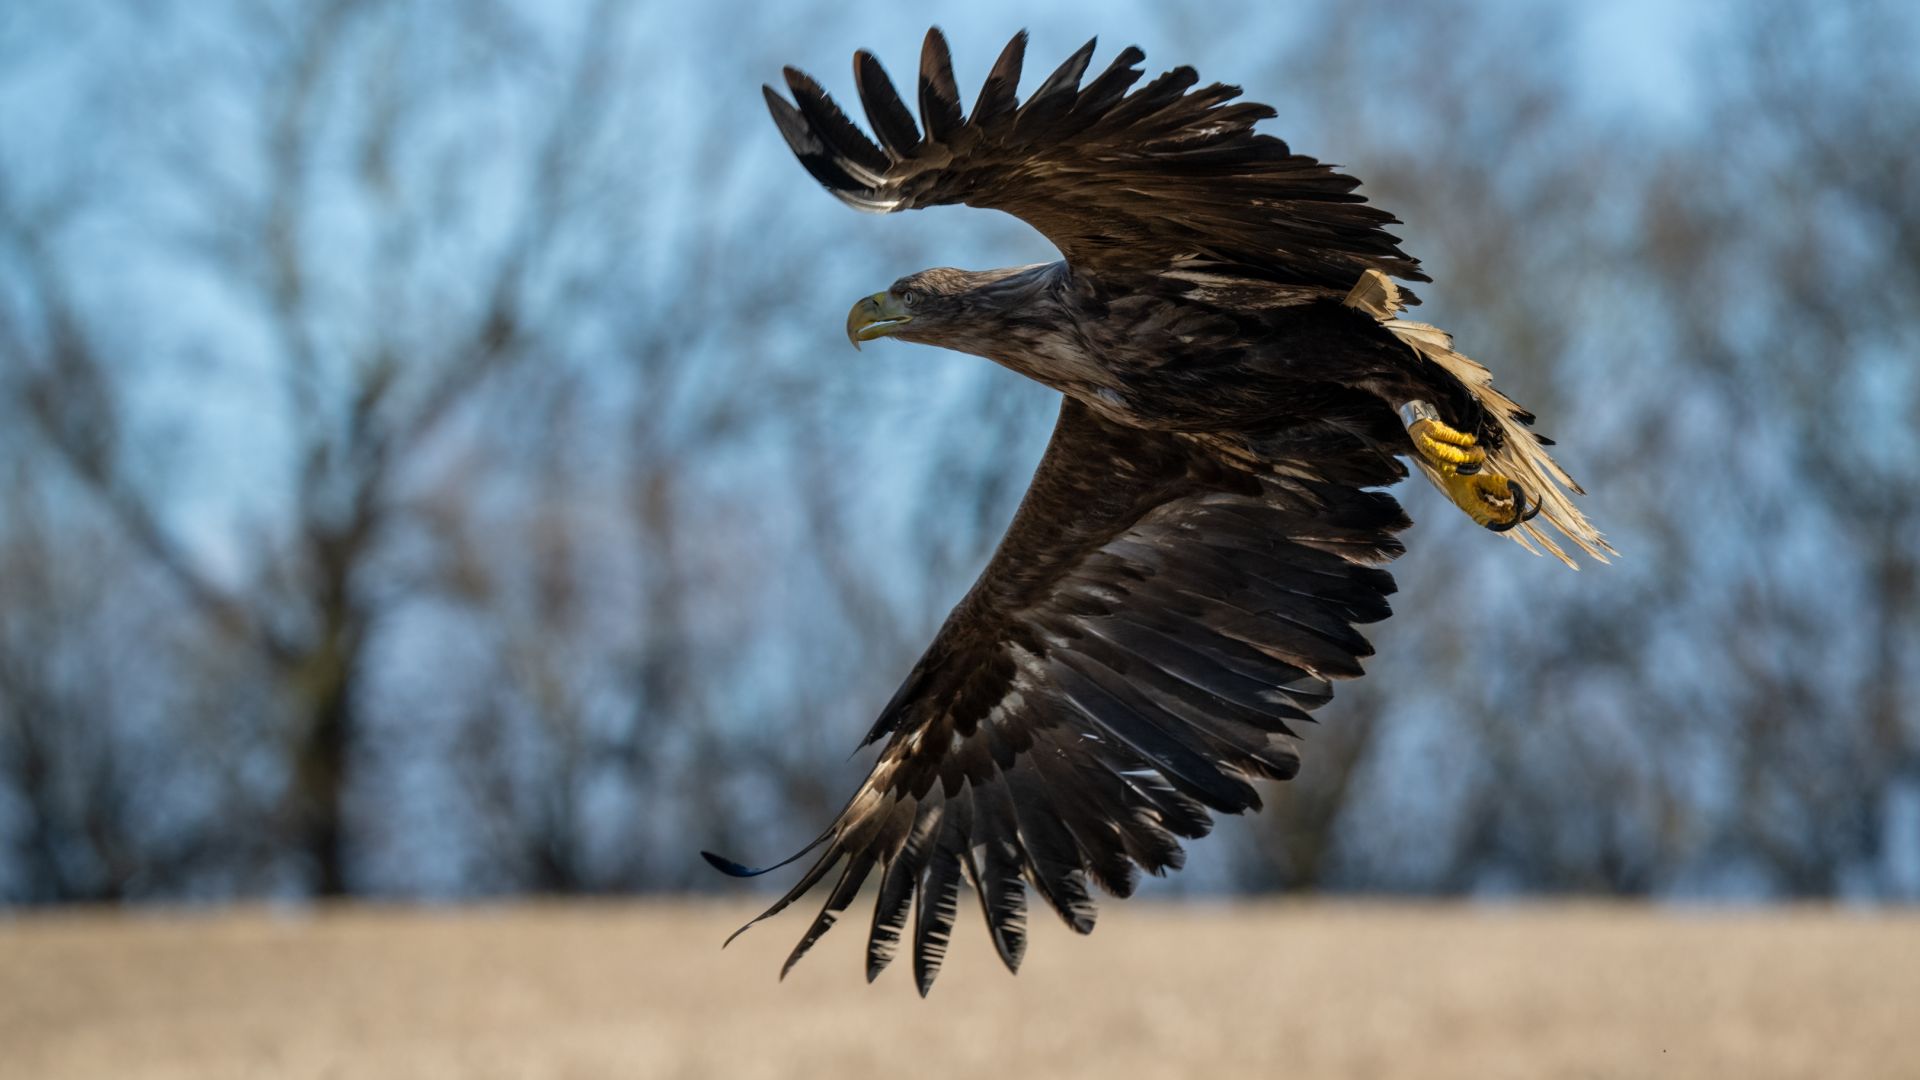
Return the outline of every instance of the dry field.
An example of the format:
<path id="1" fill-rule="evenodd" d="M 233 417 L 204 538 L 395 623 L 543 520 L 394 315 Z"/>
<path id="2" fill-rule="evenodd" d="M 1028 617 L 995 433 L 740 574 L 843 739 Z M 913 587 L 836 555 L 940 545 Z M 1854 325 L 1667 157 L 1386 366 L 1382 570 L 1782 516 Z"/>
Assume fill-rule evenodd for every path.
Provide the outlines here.
<path id="1" fill-rule="evenodd" d="M 757 928 L 723 953 L 718 942 L 748 911 L 743 907 L 637 903 L 464 910 L 352 908 L 323 912 L 127 915 L 98 912 L 0 919 L 0 1075 L 8 1078 L 525 1077 L 551 1078 L 968 1077 L 1413 1077 L 1536 1080 L 1547 1077 L 1920 1077 L 1920 916 L 1810 908 L 1712 913 L 1598 905 L 1446 906 L 1291 904 L 1185 907 L 1111 904 L 1091 940 L 1042 926 L 1017 980 L 999 969 L 975 916 L 929 1001 L 917 999 L 904 964 L 867 987 L 860 972 L 858 918 L 834 931 L 783 985 L 773 975 L 805 918 L 791 916 Z"/>

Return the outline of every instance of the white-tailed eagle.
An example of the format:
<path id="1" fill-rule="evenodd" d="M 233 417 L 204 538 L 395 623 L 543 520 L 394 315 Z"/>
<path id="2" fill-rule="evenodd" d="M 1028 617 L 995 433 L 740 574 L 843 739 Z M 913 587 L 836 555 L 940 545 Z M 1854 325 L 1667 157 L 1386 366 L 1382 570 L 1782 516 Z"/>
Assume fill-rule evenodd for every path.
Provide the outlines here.
<path id="1" fill-rule="evenodd" d="M 1444 331 L 1397 317 L 1415 298 L 1390 279 L 1428 280 L 1383 227 L 1396 221 L 1354 193 L 1357 181 L 1253 128 L 1273 112 L 1181 66 L 1136 89 L 1143 53 L 1130 47 L 1089 82 L 1090 41 L 1019 102 L 1024 32 L 1006 46 L 971 111 L 963 112 L 944 37 L 926 37 L 917 86 L 919 123 L 870 53 L 855 54 L 855 79 L 877 142 L 865 136 L 805 73 L 785 70 L 791 101 L 768 87 L 765 97 L 781 133 L 811 175 L 852 207 L 877 213 L 956 203 L 1007 211 L 1043 232 L 1065 259 L 1011 270 L 922 270 L 853 305 L 846 330 L 856 344 L 886 336 L 979 354 L 1063 393 L 1054 436 L 999 549 L 873 724 L 865 740 L 886 742 L 870 775 L 810 850 L 820 854 L 765 919 L 824 883 L 826 902 L 787 962 L 790 969 L 870 880 L 878 880 L 867 953 L 870 979 L 907 943 L 923 995 L 942 965 L 962 887 L 977 891 L 996 950 L 1011 970 L 1023 956 L 1028 887 L 1079 932 L 1093 928 L 1095 887 L 1125 897 L 1142 869 L 1156 874 L 1182 865 L 1181 839 L 1205 835 L 1213 812 L 1238 813 L 1260 806 L 1254 779 L 1286 780 L 1299 769 L 1298 727 L 1373 650 L 1355 626 L 1385 619 L 1404 513 L 1381 488 L 1404 478 L 1407 457 L 1475 521 L 1569 562 L 1544 525 L 1601 561 L 1611 549 L 1568 499 L 1577 488 L 1527 427 L 1534 418 L 1493 388 L 1487 370 L 1454 351 Z M 708 854 L 731 875 L 760 873 Z"/>

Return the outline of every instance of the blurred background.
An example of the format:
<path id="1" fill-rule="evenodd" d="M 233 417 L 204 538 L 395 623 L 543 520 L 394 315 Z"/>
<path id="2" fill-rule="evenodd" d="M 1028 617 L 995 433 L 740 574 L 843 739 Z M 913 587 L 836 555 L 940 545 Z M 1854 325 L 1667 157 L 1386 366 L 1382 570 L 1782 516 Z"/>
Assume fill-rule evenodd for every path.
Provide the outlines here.
<path id="1" fill-rule="evenodd" d="M 6 904 L 721 890 L 699 848 L 758 862 L 785 854 L 824 824 L 867 765 L 847 753 L 988 555 L 1040 456 L 1054 396 L 982 361 L 910 346 L 850 351 L 840 329 L 849 302 L 925 265 L 998 266 L 1052 257 L 1044 241 L 1008 217 L 958 209 L 873 218 L 840 207 L 794 163 L 765 114 L 758 86 L 797 64 L 850 102 L 849 53 L 862 45 L 910 77 L 929 21 L 945 27 L 968 99 L 1008 35 L 1033 30 L 1027 87 L 1096 31 L 1099 63 L 1136 42 L 1154 71 L 1185 62 L 1279 109 L 1265 129 L 1358 175 L 1435 278 L 1418 316 L 1445 326 L 1541 419 L 1623 557 L 1576 574 L 1479 533 L 1422 484 L 1399 489 L 1417 521 L 1368 679 L 1346 685 L 1309 735 L 1306 767 L 1259 818 L 1225 823 L 1163 891 L 1627 894 L 1671 898 L 1920 898 L 1920 67 L 1920 8 L 1886 2 L 1100 4 L 1096 12 L 979 0 L 932 14 L 903 5 L 388 0 L 13 1 L 0 8 L 0 891 Z"/>

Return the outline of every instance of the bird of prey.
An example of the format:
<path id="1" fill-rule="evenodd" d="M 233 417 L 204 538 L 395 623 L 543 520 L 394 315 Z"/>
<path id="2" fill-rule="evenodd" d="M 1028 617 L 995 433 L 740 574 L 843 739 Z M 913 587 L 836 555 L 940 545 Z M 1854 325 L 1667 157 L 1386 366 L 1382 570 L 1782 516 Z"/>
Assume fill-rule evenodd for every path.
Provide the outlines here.
<path id="1" fill-rule="evenodd" d="M 764 94 L 780 132 L 811 176 L 856 210 L 890 212 L 951 203 L 1004 210 L 1040 230 L 1065 258 L 1006 270 L 921 270 L 853 304 L 845 329 L 855 344 L 889 337 L 977 354 L 1060 391 L 1062 406 L 1050 444 L 998 550 L 872 725 L 863 745 L 885 740 L 872 771 L 824 833 L 786 863 L 821 853 L 763 920 L 825 883 L 825 902 L 782 970 L 783 976 L 872 880 L 878 880 L 866 957 L 870 980 L 909 942 L 918 989 L 925 995 L 942 966 L 963 885 L 977 893 L 994 946 L 1010 970 L 1023 958 L 1028 885 L 1077 932 L 1093 929 L 1095 887 L 1124 898 L 1139 878 L 1181 866 L 1179 839 L 1205 835 L 1213 812 L 1240 813 L 1261 805 L 1253 780 L 1287 780 L 1300 768 L 1299 727 L 1373 651 L 1356 627 L 1386 618 L 1405 514 L 1381 488 L 1404 478 L 1406 457 L 1477 523 L 1574 563 L 1543 525 L 1602 562 L 1611 549 L 1568 498 L 1580 489 L 1550 458 L 1524 412 L 1437 328 L 1397 317 L 1417 298 L 1391 280 L 1429 281 L 1385 227 L 1397 221 L 1355 194 L 1356 180 L 1253 129 L 1274 111 L 1180 66 L 1137 88 L 1144 53 L 1129 47 L 1088 82 L 1091 41 L 1018 101 L 1025 33 L 1005 46 L 970 112 L 963 112 L 946 41 L 936 28 L 925 37 L 917 85 L 919 124 L 872 54 L 855 54 L 856 85 L 876 139 L 868 139 L 806 73 L 785 69 L 791 101 L 769 87 Z M 709 853 L 711 864 L 736 877 L 762 873 Z"/>

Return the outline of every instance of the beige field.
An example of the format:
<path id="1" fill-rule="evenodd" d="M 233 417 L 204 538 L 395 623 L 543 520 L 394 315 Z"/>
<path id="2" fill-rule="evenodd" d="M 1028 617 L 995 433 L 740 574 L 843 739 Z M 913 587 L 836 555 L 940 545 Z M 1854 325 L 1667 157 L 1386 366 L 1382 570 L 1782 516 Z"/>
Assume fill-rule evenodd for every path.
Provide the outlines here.
<path id="1" fill-rule="evenodd" d="M 722 953 L 718 942 L 749 912 L 740 906 L 634 903 L 465 910 L 358 908 L 313 912 L 34 915 L 0 923 L 0 1075 L 8 1078 L 517 1077 L 986 1077 L 1416 1077 L 1457 1078 L 1632 1077 L 1920 1077 L 1920 917 L 1823 909 L 1699 912 L 1602 905 L 1486 907 L 1349 904 L 1110 906 L 1092 939 L 1041 926 L 1018 979 L 1000 969 L 974 916 L 929 1001 L 917 998 L 904 963 L 869 988 L 860 973 L 860 921 L 839 927 L 783 985 L 773 975 L 805 919 L 792 916 L 758 928 Z"/>

